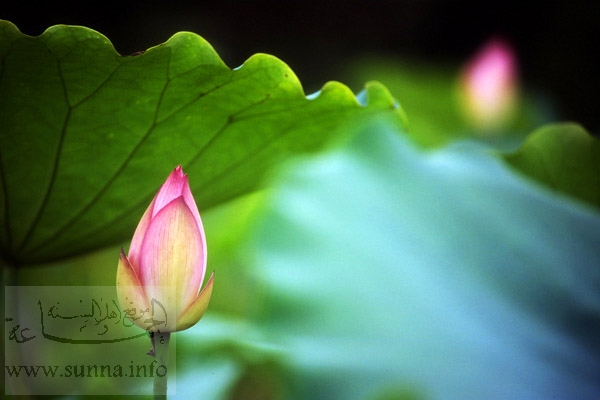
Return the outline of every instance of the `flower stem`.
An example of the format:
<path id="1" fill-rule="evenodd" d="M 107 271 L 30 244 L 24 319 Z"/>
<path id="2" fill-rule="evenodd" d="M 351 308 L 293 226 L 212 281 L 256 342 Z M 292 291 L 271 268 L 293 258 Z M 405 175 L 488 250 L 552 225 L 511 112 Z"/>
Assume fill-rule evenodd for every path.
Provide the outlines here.
<path id="1" fill-rule="evenodd" d="M 168 364 L 168 350 L 170 338 L 170 332 L 161 333 L 160 331 L 153 334 L 152 340 L 154 353 L 154 356 L 158 362 L 157 370 L 154 377 L 154 400 L 167 400 Z"/>

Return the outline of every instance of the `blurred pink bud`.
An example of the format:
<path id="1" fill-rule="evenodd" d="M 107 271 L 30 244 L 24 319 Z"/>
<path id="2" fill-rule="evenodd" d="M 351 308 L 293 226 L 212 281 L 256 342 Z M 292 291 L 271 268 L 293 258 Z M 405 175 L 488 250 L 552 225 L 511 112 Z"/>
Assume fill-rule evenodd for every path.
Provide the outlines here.
<path id="1" fill-rule="evenodd" d="M 518 100 L 518 83 L 516 59 L 515 55 L 509 44 L 499 39 L 492 39 L 478 52 L 472 60 L 468 62 L 461 75 L 461 92 L 465 114 L 472 124 L 481 129 L 492 130 L 499 128 L 506 124 L 513 116 Z"/>
<path id="2" fill-rule="evenodd" d="M 127 316 L 138 326 L 151 331 L 172 332 L 186 329 L 197 323 L 206 311 L 212 291 L 214 272 L 204 289 L 200 290 L 206 272 L 207 254 L 205 235 L 202 222 L 188 183 L 188 179 L 179 165 L 169 176 L 158 192 L 140 220 L 131 243 L 128 256 L 121 250 L 117 274 L 117 290 L 120 303 Z"/>

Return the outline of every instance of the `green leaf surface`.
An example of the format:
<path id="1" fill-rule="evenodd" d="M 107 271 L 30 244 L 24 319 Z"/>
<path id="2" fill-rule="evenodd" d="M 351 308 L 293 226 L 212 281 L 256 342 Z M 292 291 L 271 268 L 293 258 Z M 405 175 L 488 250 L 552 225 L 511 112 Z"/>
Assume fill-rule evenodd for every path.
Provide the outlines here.
<path id="1" fill-rule="evenodd" d="M 368 83 L 362 104 L 346 86 L 336 82 L 328 82 L 318 94 L 308 99 L 292 70 L 277 58 L 263 54 L 252 55 L 240 68 L 232 69 L 225 65 L 211 46 L 198 35 L 185 32 L 177 33 L 165 43 L 149 49 L 140 55 L 124 56 L 117 54 L 109 40 L 91 29 L 71 26 L 53 26 L 37 37 L 24 36 L 11 22 L 0 21 L 0 249 L 2 258 L 18 265 L 58 259 L 127 240 L 159 186 L 174 167 L 180 163 L 189 175 L 192 189 L 201 211 L 257 188 L 267 171 L 291 155 L 318 150 L 330 140 L 341 124 L 361 116 L 390 114 L 400 124 L 402 113 L 386 89 L 378 83 Z"/>
<path id="2" fill-rule="evenodd" d="M 347 146 L 332 154 L 294 164 L 280 178 L 249 254 L 255 257 L 257 273 L 268 291 L 259 324 L 272 346 L 281 349 L 290 371 L 305 392 L 294 398 L 359 400 L 395 387 L 413 389 L 427 399 L 541 399 L 546 398 L 595 399 L 600 391 L 600 216 L 597 210 L 533 184 L 482 148 L 453 146 L 427 153 L 415 148 L 405 137 L 384 126 L 370 126 Z"/>
<path id="3" fill-rule="evenodd" d="M 590 135 L 581 125 L 570 123 L 549 125 L 538 129 L 529 136 L 518 151 L 505 156 L 506 161 L 521 172 L 555 190 L 569 195 L 600 208 L 600 140 Z"/>

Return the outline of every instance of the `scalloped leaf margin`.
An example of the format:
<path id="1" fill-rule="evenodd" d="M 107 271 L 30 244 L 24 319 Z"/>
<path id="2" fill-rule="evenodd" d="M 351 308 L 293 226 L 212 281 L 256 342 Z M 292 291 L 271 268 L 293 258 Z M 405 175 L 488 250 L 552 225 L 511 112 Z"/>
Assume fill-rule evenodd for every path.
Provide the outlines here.
<path id="1" fill-rule="evenodd" d="M 339 127 L 357 118 L 386 117 L 403 126 L 403 112 L 384 86 L 376 82 L 367 83 L 360 102 L 347 86 L 337 82 L 328 82 L 317 95 L 307 98 L 297 77 L 285 63 L 270 55 L 256 54 L 235 70 L 226 66 L 211 45 L 195 33 L 179 32 L 164 43 L 135 56 L 120 56 L 107 37 L 86 27 L 57 25 L 34 37 L 25 35 L 11 22 L 0 20 L 0 255 L 9 264 L 22 265 L 51 261 L 126 241 L 130 238 L 143 211 L 162 182 L 175 166 L 181 164 L 190 177 L 191 187 L 201 211 L 259 188 L 263 177 L 283 160 L 299 153 L 318 151 L 340 132 Z"/>

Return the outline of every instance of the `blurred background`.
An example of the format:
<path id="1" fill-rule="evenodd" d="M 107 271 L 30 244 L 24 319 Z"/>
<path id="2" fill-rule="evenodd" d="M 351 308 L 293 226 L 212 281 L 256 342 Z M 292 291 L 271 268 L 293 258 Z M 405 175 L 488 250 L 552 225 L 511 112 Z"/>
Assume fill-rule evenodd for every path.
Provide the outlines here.
<path id="1" fill-rule="evenodd" d="M 445 148 L 432 156 L 415 148 L 390 128 L 374 125 L 358 130 L 354 141 L 320 158 L 296 161 L 274 175 L 268 191 L 251 194 L 203 212 L 212 268 L 218 272 L 209 314 L 195 327 L 178 335 L 177 377 L 179 398 L 232 399 L 319 399 L 569 398 L 592 399 L 599 390 L 600 352 L 599 288 L 598 211 L 519 178 L 497 160 L 473 149 Z M 502 129 L 519 131 L 520 138 L 545 122 L 570 120 L 579 122 L 592 133 L 600 133 L 600 118 L 594 105 L 600 85 L 596 58 L 600 3 L 580 0 L 565 2 L 479 2 L 410 0 L 402 1 L 267 1 L 179 2 L 41 4 L 34 7 L 24 2 L 2 5 L 0 18 L 14 22 L 24 34 L 38 35 L 54 24 L 84 25 L 109 37 L 118 52 L 126 56 L 162 43 L 178 31 L 192 31 L 211 43 L 229 67 L 237 67 L 257 51 L 274 55 L 288 64 L 301 80 L 306 94 L 318 91 L 328 80 L 339 80 L 358 93 L 368 80 L 381 80 L 404 107 L 413 130 L 423 134 L 423 143 L 440 145 L 470 129 L 453 108 L 453 89 L 462 66 L 491 38 L 500 37 L 513 46 L 525 95 L 526 122 Z M 17 282 L 28 285 L 113 285 L 119 245 L 80 257 L 18 271 Z M 141 397 L 150 390 L 135 383 L 81 382 L 84 392 L 106 393 L 124 388 Z M 145 363 L 148 344 L 144 337 L 130 353 L 118 351 L 119 364 L 129 365 L 133 352 Z M 29 352 L 49 364 L 57 355 L 38 350 Z"/>
<path id="2" fill-rule="evenodd" d="M 302 82 L 307 94 L 316 91 L 328 80 L 344 80 L 356 93 L 362 88 L 365 77 L 347 73 L 347 67 L 361 57 L 372 55 L 424 59 L 432 63 L 457 65 L 473 55 L 482 44 L 493 36 L 502 36 L 513 45 L 519 59 L 522 80 L 555 106 L 555 119 L 577 121 L 594 133 L 600 132 L 600 116 L 595 105 L 600 86 L 598 74 L 597 43 L 600 36 L 600 3 L 586 0 L 556 1 L 472 1 L 432 0 L 362 1 L 326 0 L 315 1 L 123 2 L 87 2 L 69 3 L 43 2 L 33 7 L 28 2 L 10 2 L 2 6 L 0 17 L 14 23 L 26 34 L 39 35 L 49 26 L 62 23 L 88 26 L 106 35 L 121 54 L 130 54 L 164 42 L 175 32 L 186 30 L 199 34 L 210 42 L 230 67 L 236 67 L 254 53 L 263 52 L 275 55 L 290 65 Z M 382 79 L 374 68 L 366 79 Z"/>

